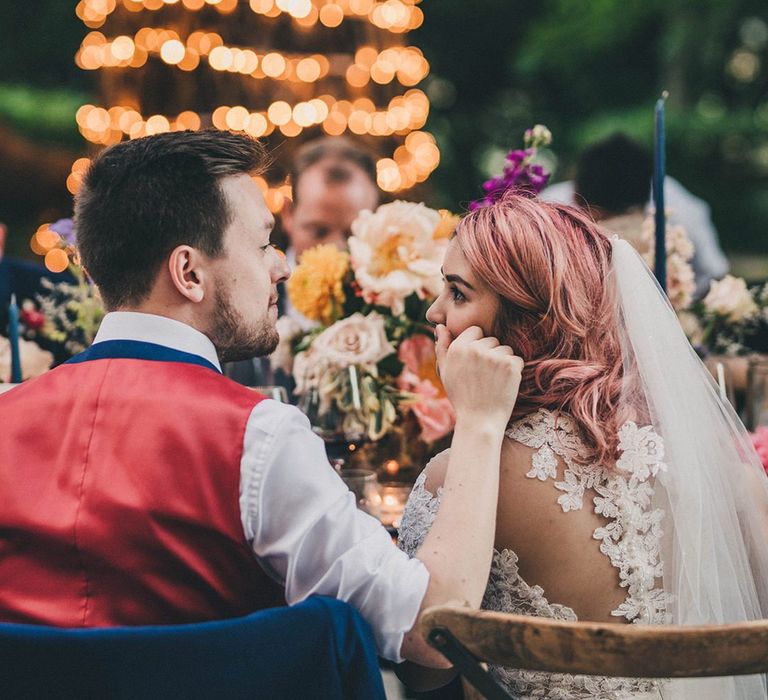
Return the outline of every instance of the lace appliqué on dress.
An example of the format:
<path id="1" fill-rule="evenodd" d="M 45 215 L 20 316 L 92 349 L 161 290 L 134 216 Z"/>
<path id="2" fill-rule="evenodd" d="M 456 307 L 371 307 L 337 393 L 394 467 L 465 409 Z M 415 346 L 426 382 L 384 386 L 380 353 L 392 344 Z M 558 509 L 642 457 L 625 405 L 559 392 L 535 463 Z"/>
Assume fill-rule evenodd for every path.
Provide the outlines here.
<path id="1" fill-rule="evenodd" d="M 620 585 L 628 591 L 626 601 L 610 614 L 641 624 L 669 624 L 670 616 L 666 613 L 667 595 L 656 585 L 662 574 L 659 548 L 663 511 L 650 509 L 653 489 L 649 479 L 665 469 L 663 441 L 650 426 L 639 427 L 633 422 L 628 422 L 619 430 L 619 449 L 622 453 L 616 464 L 616 472 L 609 472 L 599 465 L 583 463 L 584 448 L 572 418 L 541 409 L 513 424 L 506 432 L 508 437 L 538 451 L 532 457 L 533 469 L 525 476 L 546 480 L 544 473 L 555 479 L 557 475 L 557 456 L 561 457 L 565 464 L 563 480 L 555 483 L 555 487 L 565 493 L 557 499 L 564 512 L 582 509 L 585 492 L 592 490 L 596 495 L 593 499 L 595 512 L 610 521 L 608 525 L 595 529 L 594 538 L 601 541 L 600 549 L 619 571 Z"/>
<path id="2" fill-rule="evenodd" d="M 557 479 L 558 455 L 566 464 L 563 480 L 554 484 L 563 493 L 557 501 L 565 512 L 582 508 L 585 493 L 591 489 L 597 494 L 594 498 L 595 511 L 612 522 L 595 532 L 594 537 L 601 540 L 601 550 L 619 571 L 621 585 L 629 590 L 626 600 L 614 613 L 640 624 L 668 622 L 665 594 L 654 586 L 661 573 L 659 553 L 660 525 L 663 512 L 649 509 L 653 486 L 646 481 L 664 468 L 662 440 L 649 428 L 639 428 L 630 422 L 621 429 L 619 446 L 623 453 L 616 473 L 610 473 L 596 465 L 584 465 L 575 459 L 585 452 L 573 420 L 541 410 L 513 424 L 506 436 L 536 450 L 527 477 L 542 480 Z M 491 674 L 512 693 L 520 697 L 541 700 L 584 700 L 591 698 L 614 700 L 652 691 L 661 686 L 659 681 L 549 673 L 491 666 Z M 517 555 L 510 550 L 494 551 L 490 575 L 482 605 L 483 609 L 569 621 L 577 621 L 576 613 L 566 606 L 550 603 L 541 587 L 528 585 L 519 574 Z M 433 523 L 442 495 L 441 487 L 434 496 L 425 488 L 426 470 L 416 481 L 401 522 L 399 546 L 411 556 L 415 554 Z"/>

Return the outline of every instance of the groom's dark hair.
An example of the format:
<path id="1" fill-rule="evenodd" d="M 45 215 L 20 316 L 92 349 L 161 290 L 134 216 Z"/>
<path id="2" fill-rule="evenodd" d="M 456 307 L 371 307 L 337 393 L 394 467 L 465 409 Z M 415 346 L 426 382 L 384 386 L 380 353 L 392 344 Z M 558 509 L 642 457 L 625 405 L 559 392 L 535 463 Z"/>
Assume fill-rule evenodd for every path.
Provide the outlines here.
<path id="1" fill-rule="evenodd" d="M 183 244 L 191 245 L 213 258 L 223 253 L 223 234 L 232 219 L 232 213 L 220 184 L 222 177 L 240 174 L 258 174 L 268 165 L 264 147 L 253 138 L 225 131 L 205 130 L 164 133 L 120 143 L 101 152 L 90 166 L 75 200 L 75 222 L 78 246 L 83 265 L 98 287 L 108 309 L 137 304 L 150 293 L 160 267 L 174 248 Z"/>

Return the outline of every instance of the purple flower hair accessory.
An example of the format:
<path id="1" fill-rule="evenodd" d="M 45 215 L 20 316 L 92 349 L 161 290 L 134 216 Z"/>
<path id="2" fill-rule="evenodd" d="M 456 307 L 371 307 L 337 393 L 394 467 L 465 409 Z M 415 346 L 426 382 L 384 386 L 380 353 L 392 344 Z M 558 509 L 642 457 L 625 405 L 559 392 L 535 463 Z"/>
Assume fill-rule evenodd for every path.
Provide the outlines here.
<path id="1" fill-rule="evenodd" d="M 549 181 L 550 175 L 541 165 L 532 162 L 536 155 L 539 147 L 549 145 L 551 141 L 551 134 L 545 126 L 539 124 L 526 131 L 524 137 L 525 149 L 516 149 L 509 152 L 506 157 L 506 163 L 502 175 L 490 179 L 484 182 L 482 186 L 485 196 L 478 200 L 472 201 L 469 206 L 471 211 L 492 204 L 500 198 L 505 191 L 514 190 L 534 196 L 542 191 Z"/>

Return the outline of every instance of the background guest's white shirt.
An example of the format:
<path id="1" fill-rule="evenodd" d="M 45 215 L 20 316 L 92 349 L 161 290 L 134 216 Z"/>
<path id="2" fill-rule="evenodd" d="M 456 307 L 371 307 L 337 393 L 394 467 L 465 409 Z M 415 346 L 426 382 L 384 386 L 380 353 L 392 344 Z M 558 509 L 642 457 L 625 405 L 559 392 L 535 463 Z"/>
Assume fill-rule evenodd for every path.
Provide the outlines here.
<path id="1" fill-rule="evenodd" d="M 428 584 L 429 572 L 418 559 L 410 559 L 393 545 L 389 535 L 379 522 L 356 508 L 355 498 L 328 463 L 322 440 L 312 432 L 309 421 L 296 407 L 265 399 L 253 409 L 246 426 L 241 462 L 240 511 L 245 536 L 262 566 L 285 585 L 287 603 L 294 604 L 315 593 L 332 596 L 350 603 L 371 623 L 381 656 L 399 661 L 403 637 L 415 621 Z M 105 317 L 93 343 L 121 339 L 150 342 L 197 355 L 220 367 L 214 346 L 206 336 L 186 324 L 160 316 L 130 312 L 112 312 Z"/>
<path id="2" fill-rule="evenodd" d="M 712 280 L 722 278 L 729 271 L 729 263 L 720 246 L 717 232 L 712 221 L 709 204 L 691 193 L 672 177 L 667 176 L 664 181 L 665 207 L 669 213 L 669 220 L 684 227 L 694 247 L 694 256 L 692 262 L 696 280 L 696 297 L 702 296 L 708 291 Z M 573 181 L 563 181 L 547 187 L 540 195 L 542 200 L 579 206 L 574 200 L 575 189 Z M 648 202 L 647 212 L 651 211 L 652 203 Z"/>

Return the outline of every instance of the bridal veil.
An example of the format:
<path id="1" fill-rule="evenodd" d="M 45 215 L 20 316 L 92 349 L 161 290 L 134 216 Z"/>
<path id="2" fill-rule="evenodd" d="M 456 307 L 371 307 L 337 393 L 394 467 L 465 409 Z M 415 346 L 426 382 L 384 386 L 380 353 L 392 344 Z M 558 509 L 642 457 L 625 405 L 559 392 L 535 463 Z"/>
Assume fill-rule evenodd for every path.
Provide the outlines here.
<path id="1" fill-rule="evenodd" d="M 768 481 L 746 431 L 730 404 L 720 396 L 718 388 L 685 336 L 666 297 L 641 258 L 627 242 L 613 238 L 613 266 L 624 368 L 622 407 L 640 425 L 651 425 L 663 441 L 659 455 L 662 466 L 655 479 L 653 506 L 663 511 L 661 543 L 661 574 L 670 623 L 684 625 L 732 623 L 768 617 Z M 673 681 L 664 687 L 663 697 L 702 700 L 751 700 L 768 697 L 765 675 Z"/>

